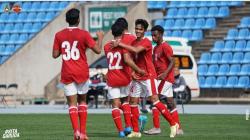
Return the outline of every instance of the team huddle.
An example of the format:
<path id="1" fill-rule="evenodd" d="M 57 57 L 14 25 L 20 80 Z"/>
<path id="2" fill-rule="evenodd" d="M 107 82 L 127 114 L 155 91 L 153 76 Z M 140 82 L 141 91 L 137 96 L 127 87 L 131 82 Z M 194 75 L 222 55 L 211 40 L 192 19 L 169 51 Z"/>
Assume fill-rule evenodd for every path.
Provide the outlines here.
<path id="1" fill-rule="evenodd" d="M 119 137 L 140 138 L 141 134 L 139 127 L 139 111 L 138 104 L 140 97 L 148 97 L 153 106 L 152 110 L 153 120 L 153 128 L 143 133 L 148 134 L 157 134 L 161 133 L 159 115 L 162 114 L 170 126 L 170 137 L 172 138 L 179 134 L 183 134 L 180 124 L 178 114 L 175 103 L 173 99 L 173 92 L 172 85 L 174 82 L 174 67 L 173 50 L 163 39 L 164 29 L 158 25 L 152 27 L 151 31 L 153 40 L 157 45 L 153 48 L 150 40 L 143 35 L 147 31 L 148 23 L 145 19 L 137 19 L 135 22 L 135 31 L 136 37 L 128 32 L 128 24 L 125 18 L 118 18 L 111 28 L 114 39 L 108 42 L 104 46 L 104 50 L 108 64 L 108 71 L 106 75 L 108 88 L 108 97 L 112 102 L 112 117 L 117 128 Z M 87 140 L 86 125 L 87 115 L 86 94 L 88 91 L 88 84 L 89 73 L 86 55 L 85 53 L 87 48 L 98 54 L 101 52 L 102 41 L 104 33 L 100 31 L 96 32 L 98 39 L 95 43 L 88 32 L 78 28 L 79 20 L 79 10 L 75 9 L 70 9 L 66 14 L 66 20 L 70 26 L 55 34 L 53 50 L 53 57 L 56 58 L 62 55 L 62 60 L 61 81 L 64 85 L 64 90 L 69 106 L 69 113 L 74 133 L 74 140 Z M 162 96 L 167 97 L 167 106 L 158 99 Z M 123 126 L 121 116 L 121 111 L 123 112 L 125 123 L 125 129 Z M 80 123 L 80 128 L 78 124 L 78 118 Z"/>

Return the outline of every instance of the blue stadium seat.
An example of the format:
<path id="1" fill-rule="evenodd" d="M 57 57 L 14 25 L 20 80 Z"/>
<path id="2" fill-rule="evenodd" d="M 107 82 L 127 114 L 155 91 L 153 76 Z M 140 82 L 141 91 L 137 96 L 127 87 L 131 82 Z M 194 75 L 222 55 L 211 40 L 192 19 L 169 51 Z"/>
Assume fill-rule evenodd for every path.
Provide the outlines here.
<path id="1" fill-rule="evenodd" d="M 4 29 L 4 23 L 0 23 L 0 32 L 1 34 Z"/>
<path id="2" fill-rule="evenodd" d="M 246 52 L 248 53 L 245 53 L 244 58 L 242 62 L 243 63 L 250 63 L 250 52 Z"/>
<path id="3" fill-rule="evenodd" d="M 178 8 L 170 8 L 169 10 L 168 8 L 167 15 L 166 14 L 165 18 L 175 18 L 175 16 L 178 10 L 176 9 Z"/>
<path id="4" fill-rule="evenodd" d="M 233 56 L 231 52 L 225 52 L 227 53 L 223 53 L 221 61 L 218 63 L 222 64 L 226 64 L 231 62 L 233 58 Z"/>
<path id="5" fill-rule="evenodd" d="M 230 29 L 227 34 L 226 38 L 224 39 L 229 40 L 235 39 L 238 35 L 238 30 L 236 29 Z"/>
<path id="6" fill-rule="evenodd" d="M 174 24 L 174 20 L 172 19 L 167 19 L 165 22 L 163 28 L 164 26 L 164 30 L 168 30 L 172 28 Z"/>
<path id="7" fill-rule="evenodd" d="M 181 28 L 184 29 L 192 29 L 192 28 L 195 24 L 195 19 L 191 18 L 186 20 L 185 19 L 185 23 L 183 27 Z"/>
<path id="8" fill-rule="evenodd" d="M 11 56 L 2 56 L 0 62 L 0 64 L 2 64 Z"/>
<path id="9" fill-rule="evenodd" d="M 250 75 L 250 64 L 244 64 L 241 66 L 241 70 L 239 74 L 240 75 Z"/>
<path id="10" fill-rule="evenodd" d="M 228 17 L 230 15 L 230 11 L 228 7 L 220 7 L 219 10 L 217 17 Z"/>
<path id="11" fill-rule="evenodd" d="M 184 30 L 182 33 L 182 37 L 187 39 L 190 40 L 192 36 L 192 31 L 190 30 Z"/>
<path id="12" fill-rule="evenodd" d="M 174 37 L 181 37 L 182 34 L 180 30 L 175 30 L 173 31 L 171 36 Z"/>
<path id="13" fill-rule="evenodd" d="M 25 23 L 23 26 L 23 30 L 20 32 L 25 33 L 30 33 L 31 32 L 32 24 L 33 23 Z"/>
<path id="14" fill-rule="evenodd" d="M 208 11 L 207 17 L 216 17 L 216 15 L 217 15 L 219 11 L 218 7 L 210 7 Z"/>
<path id="15" fill-rule="evenodd" d="M 214 76 L 210 76 L 206 78 L 205 83 L 203 86 L 203 88 L 209 88 L 213 86 L 216 82 L 216 78 Z"/>
<path id="16" fill-rule="evenodd" d="M 188 7 L 188 6 L 190 2 L 191 1 L 180 1 L 179 5 L 177 6 L 180 7 Z"/>
<path id="17" fill-rule="evenodd" d="M 206 63 L 210 62 L 211 56 L 211 54 L 209 53 L 202 53 L 199 61 L 198 64 L 208 64 Z"/>
<path id="18" fill-rule="evenodd" d="M 5 21 L 7 22 L 15 22 L 18 17 L 18 14 L 13 12 L 14 13 L 10 13 L 8 18 L 9 19 Z"/>
<path id="19" fill-rule="evenodd" d="M 9 38 L 8 42 L 5 43 L 9 44 L 15 44 L 18 39 L 19 39 L 19 35 L 15 33 L 14 33 L 10 35 L 10 40 Z"/>
<path id="20" fill-rule="evenodd" d="M 147 8 L 150 9 L 154 9 L 156 2 L 157 1 L 147 1 Z"/>
<path id="21" fill-rule="evenodd" d="M 48 10 L 49 11 L 55 11 L 59 10 L 58 6 L 59 8 L 59 2 L 53 1 L 51 2 L 50 3 Z"/>
<path id="22" fill-rule="evenodd" d="M 5 55 L 12 55 L 15 51 L 15 45 L 7 45 L 5 49 Z"/>
<path id="23" fill-rule="evenodd" d="M 218 41 L 216 41 L 213 48 L 212 47 L 211 52 L 218 52 L 223 50 L 224 48 L 224 41 L 220 40 Z"/>
<path id="24" fill-rule="evenodd" d="M 239 88 L 249 88 L 249 76 L 240 76 L 238 82 L 238 84 L 234 87 Z"/>
<path id="25" fill-rule="evenodd" d="M 246 51 L 250 51 L 250 39 L 247 43 L 245 50 Z"/>
<path id="26" fill-rule="evenodd" d="M 15 45 L 15 51 L 19 50 L 22 46 L 23 45 Z"/>
<path id="27" fill-rule="evenodd" d="M 208 70 L 208 65 L 199 65 L 198 68 L 198 74 L 199 76 L 206 75 Z"/>
<path id="28" fill-rule="evenodd" d="M 229 72 L 227 75 L 236 75 L 240 72 L 240 68 L 241 68 L 240 64 L 234 64 L 232 65 L 231 66 Z"/>
<path id="29" fill-rule="evenodd" d="M 202 29 L 205 25 L 205 19 L 203 18 L 198 18 L 195 23 L 193 27 L 193 29 Z"/>
<path id="30" fill-rule="evenodd" d="M 216 83 L 211 87 L 216 88 L 221 88 L 225 86 L 227 82 L 227 78 L 224 76 L 219 76 L 218 78 L 217 76 Z"/>
<path id="31" fill-rule="evenodd" d="M 201 41 L 203 38 L 203 34 L 202 30 L 194 30 L 192 34 L 192 38 L 189 40 L 196 41 Z"/>
<path id="32" fill-rule="evenodd" d="M 21 34 L 19 37 L 18 41 L 15 43 L 21 44 L 26 43 L 28 39 L 28 34 Z"/>
<path id="33" fill-rule="evenodd" d="M 227 83 L 225 86 L 227 88 L 233 88 L 237 85 L 238 81 L 238 80 L 237 76 L 230 76 L 229 78 L 228 76 Z"/>
<path id="34" fill-rule="evenodd" d="M 246 28 L 242 28 L 244 29 L 240 29 L 238 35 L 236 39 L 246 39 L 247 38 L 249 34 L 249 30 Z"/>
<path id="35" fill-rule="evenodd" d="M 243 5 L 243 1 L 230 1 L 229 5 L 232 6 L 242 6 Z"/>
<path id="36" fill-rule="evenodd" d="M 9 15 L 8 13 L 1 13 L 0 18 L 0 23 L 4 23 L 8 21 Z"/>
<path id="37" fill-rule="evenodd" d="M 3 55 L 4 55 L 5 47 L 5 45 L 0 45 L 0 56 Z"/>
<path id="38" fill-rule="evenodd" d="M 168 30 L 164 31 L 164 36 L 166 36 L 171 37 L 172 36 L 172 32 Z"/>
<path id="39" fill-rule="evenodd" d="M 222 56 L 220 52 L 214 52 L 216 53 L 212 53 L 210 61 L 208 63 L 212 64 L 216 64 L 221 61 L 221 58 Z"/>
<path id="40" fill-rule="evenodd" d="M 40 12 L 41 11 L 48 11 L 49 5 L 50 7 L 50 2 L 46 1 L 45 1 L 41 2 Z"/>
<path id="41" fill-rule="evenodd" d="M 189 7 L 197 7 L 199 5 L 200 1 L 190 1 L 190 2 L 188 6 Z"/>
<path id="42" fill-rule="evenodd" d="M 237 40 L 235 47 L 233 51 L 244 51 L 247 43 L 246 42 L 245 40 L 239 40 L 238 42 Z"/>
<path id="43" fill-rule="evenodd" d="M 29 12 L 32 7 L 32 6 L 31 2 L 29 2 L 25 1 L 24 3 L 23 1 L 22 7 L 22 11 L 25 12 Z"/>
<path id="44" fill-rule="evenodd" d="M 187 8 L 181 8 L 179 10 L 178 8 L 177 16 L 176 14 L 175 18 L 184 18 L 185 17 L 187 12 Z"/>
<path id="45" fill-rule="evenodd" d="M 240 52 L 235 52 L 237 53 L 234 53 L 232 61 L 229 63 L 237 64 L 235 63 L 239 63 L 243 60 L 244 56 L 244 53 Z"/>
<path id="46" fill-rule="evenodd" d="M 170 1 L 170 4 L 166 7 L 173 8 L 178 7 L 180 3 L 180 1 Z"/>
<path id="47" fill-rule="evenodd" d="M 208 1 L 206 6 L 210 7 L 214 7 L 217 6 L 218 2 L 216 1 Z"/>
<path id="48" fill-rule="evenodd" d="M 0 38 L 0 44 L 4 44 L 8 41 L 10 37 L 9 34 L 2 34 Z"/>
<path id="49" fill-rule="evenodd" d="M 23 28 L 23 24 L 21 23 L 16 23 L 14 26 L 14 28 L 12 32 L 15 33 L 20 33 L 21 32 Z"/>
<path id="50" fill-rule="evenodd" d="M 60 9 L 58 9 L 59 11 L 64 9 L 68 6 L 69 2 L 65 1 L 61 1 L 58 8 Z"/>
<path id="51" fill-rule="evenodd" d="M 225 52 L 234 50 L 235 46 L 235 41 L 229 40 L 230 41 L 226 41 L 224 49 L 221 51 Z"/>
<path id="52" fill-rule="evenodd" d="M 236 26 L 239 28 L 246 28 L 250 26 L 250 17 L 243 17 L 241 20 L 240 25 Z"/>
<path id="53" fill-rule="evenodd" d="M 40 11 L 40 9 L 41 3 L 38 1 L 33 1 L 31 5 L 30 11 L 35 12 Z"/>
<path id="54" fill-rule="evenodd" d="M 46 16 L 45 12 L 39 12 L 36 17 L 35 21 L 38 22 L 44 21 L 44 20 Z"/>
<path id="55" fill-rule="evenodd" d="M 3 29 L 2 33 L 11 33 L 12 32 L 14 27 L 13 23 L 8 23 L 6 25 L 5 23 L 4 31 Z"/>
<path id="56" fill-rule="evenodd" d="M 224 64 L 220 65 L 218 72 L 218 73 L 215 74 L 220 76 L 222 75 L 225 75 L 229 72 L 230 68 L 228 64 Z"/>
<path id="57" fill-rule="evenodd" d="M 29 12 L 27 17 L 26 22 L 34 22 L 36 18 L 36 12 Z"/>
<path id="58" fill-rule="evenodd" d="M 186 16 L 188 18 L 195 18 L 198 12 L 198 9 L 195 7 L 191 8 L 189 8 Z"/>
<path id="59" fill-rule="evenodd" d="M 28 37 L 29 39 L 34 38 L 32 37 L 36 34 L 34 33 L 30 33 Z"/>
<path id="60" fill-rule="evenodd" d="M 27 17 L 27 15 L 28 17 L 27 12 L 22 12 L 18 14 L 17 22 L 26 22 Z"/>
<path id="61" fill-rule="evenodd" d="M 216 22 L 215 18 L 207 18 L 205 24 L 206 25 L 202 28 L 205 29 L 215 29 L 216 27 Z"/>
<path id="62" fill-rule="evenodd" d="M 182 29 L 182 28 L 184 25 L 185 24 L 184 19 L 179 19 L 175 20 L 174 27 L 173 25 L 172 29 Z"/>
<path id="63" fill-rule="evenodd" d="M 55 13 L 53 12 L 49 12 L 46 14 L 45 21 L 49 21 L 53 19 L 55 17 Z"/>
<path id="64" fill-rule="evenodd" d="M 200 7 L 207 7 L 207 5 L 208 1 L 200 1 L 197 6 Z"/>
<path id="65" fill-rule="evenodd" d="M 42 26 L 43 25 L 39 22 L 35 23 L 34 23 L 31 30 L 32 33 L 35 33 L 41 30 Z"/>
<path id="66" fill-rule="evenodd" d="M 159 25 L 163 27 L 164 27 L 165 22 L 164 21 L 163 19 L 156 19 L 154 23 L 154 25 Z"/>
<path id="67" fill-rule="evenodd" d="M 197 17 L 202 18 L 206 17 L 208 13 L 208 8 L 206 7 L 202 7 L 200 8 L 199 8 L 198 12 Z"/>
<path id="68" fill-rule="evenodd" d="M 217 65 L 210 65 L 206 74 L 208 76 L 213 76 L 218 72 L 219 68 L 219 66 Z"/>
<path id="69" fill-rule="evenodd" d="M 218 6 L 229 6 L 229 1 L 221 1 L 219 2 L 218 0 L 217 5 Z"/>

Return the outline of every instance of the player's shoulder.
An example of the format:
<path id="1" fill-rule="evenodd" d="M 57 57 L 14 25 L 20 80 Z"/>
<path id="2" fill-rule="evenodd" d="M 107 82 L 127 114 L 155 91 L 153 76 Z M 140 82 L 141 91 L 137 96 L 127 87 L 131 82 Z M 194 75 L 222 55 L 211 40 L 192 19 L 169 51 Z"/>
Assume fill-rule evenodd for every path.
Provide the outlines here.
<path id="1" fill-rule="evenodd" d="M 109 50 L 111 45 L 111 41 L 107 42 L 104 46 L 104 50 L 107 51 Z"/>

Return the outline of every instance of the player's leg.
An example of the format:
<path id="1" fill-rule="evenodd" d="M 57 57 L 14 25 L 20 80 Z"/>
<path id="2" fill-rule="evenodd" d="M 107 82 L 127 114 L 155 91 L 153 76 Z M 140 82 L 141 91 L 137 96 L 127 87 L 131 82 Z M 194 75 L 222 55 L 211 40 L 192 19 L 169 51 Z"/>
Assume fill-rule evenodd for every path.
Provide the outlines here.
<path id="1" fill-rule="evenodd" d="M 158 109 L 163 116 L 168 122 L 170 125 L 171 132 L 170 133 L 170 137 L 175 137 L 178 127 L 178 125 L 174 120 L 170 114 L 170 113 L 165 105 L 161 102 L 160 101 L 157 93 L 158 93 L 157 91 L 156 80 L 152 79 L 147 79 L 149 80 L 146 80 L 144 84 L 145 84 L 146 90 L 150 92 L 148 94 L 150 97 L 150 99 L 154 106 L 155 107 Z"/>
<path id="2" fill-rule="evenodd" d="M 132 137 L 140 138 L 141 136 L 141 134 L 139 128 L 139 111 L 138 104 L 140 95 L 142 91 L 140 83 L 137 81 L 132 81 L 132 85 L 131 88 L 132 86 L 130 97 L 131 116 L 131 122 L 133 127 L 133 131 L 126 137 L 130 138 L 134 138 Z"/>
<path id="3" fill-rule="evenodd" d="M 67 101 L 69 107 L 68 111 L 69 109 L 69 114 L 73 130 L 74 130 L 74 140 L 79 140 L 80 136 L 80 134 L 78 126 L 78 117 L 77 100 L 77 88 L 75 83 L 71 83 L 67 85 L 64 85 L 64 91 Z"/>
<path id="4" fill-rule="evenodd" d="M 120 109 L 119 109 L 121 105 L 121 103 L 120 99 L 121 93 L 120 88 L 115 88 L 109 87 L 108 90 L 108 97 L 112 102 L 112 117 L 113 119 L 119 134 L 119 137 L 125 137 L 124 129 L 123 129 L 121 116 Z"/>
<path id="5" fill-rule="evenodd" d="M 178 135 L 183 135 L 184 134 L 183 129 L 182 129 L 180 124 L 178 112 L 176 106 L 176 104 L 173 97 L 167 97 L 167 103 L 169 110 L 170 108 L 170 113 L 173 118 L 175 121 L 176 122 L 179 124 L 179 128 L 177 132 Z"/>
<path id="6" fill-rule="evenodd" d="M 146 134 L 153 135 L 160 134 L 161 133 L 160 124 L 160 114 L 159 110 L 155 107 L 153 107 L 152 110 L 153 124 L 153 128 L 150 129 L 146 131 L 143 132 Z"/>
<path id="7" fill-rule="evenodd" d="M 88 139 L 86 131 L 87 114 L 87 106 L 86 102 L 87 94 L 89 88 L 89 84 L 88 81 L 77 85 L 78 95 L 78 112 L 80 123 L 80 136 L 81 140 L 86 140 Z"/>
<path id="8" fill-rule="evenodd" d="M 122 96 L 121 101 L 122 103 L 120 107 L 123 112 L 125 124 L 125 128 L 124 131 L 126 135 L 130 134 L 132 130 L 131 115 L 131 109 L 129 103 L 129 87 L 122 87 L 121 90 L 121 98 Z"/>

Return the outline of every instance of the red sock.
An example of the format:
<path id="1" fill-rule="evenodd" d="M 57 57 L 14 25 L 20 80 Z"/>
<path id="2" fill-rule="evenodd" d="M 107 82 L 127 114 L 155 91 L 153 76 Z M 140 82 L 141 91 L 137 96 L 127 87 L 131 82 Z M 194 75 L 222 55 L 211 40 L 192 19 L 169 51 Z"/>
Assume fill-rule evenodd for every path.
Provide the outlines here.
<path id="1" fill-rule="evenodd" d="M 155 107 L 153 107 L 152 110 L 153 120 L 153 124 L 155 128 L 160 128 L 160 120 L 159 116 L 160 114 L 159 110 Z"/>
<path id="2" fill-rule="evenodd" d="M 87 105 L 85 104 L 81 104 L 79 105 L 78 106 L 78 113 L 80 120 L 80 133 L 82 134 L 86 134 L 86 128 L 87 114 Z"/>
<path id="3" fill-rule="evenodd" d="M 175 124 L 175 122 L 170 113 L 164 104 L 159 101 L 156 101 L 154 104 L 154 105 L 161 113 L 168 122 L 169 122 L 170 126 L 176 125 Z"/>
<path id="4" fill-rule="evenodd" d="M 179 124 L 179 128 L 181 128 L 181 125 L 180 124 L 178 112 L 176 108 L 175 108 L 170 112 L 172 117 L 175 121 L 176 122 Z"/>
<path id="5" fill-rule="evenodd" d="M 131 109 L 129 104 L 127 103 L 123 103 L 121 107 L 122 110 L 124 115 L 125 125 L 127 127 L 132 127 L 131 120 Z"/>
<path id="6" fill-rule="evenodd" d="M 113 119 L 118 131 L 120 132 L 123 131 L 122 122 L 121 116 L 120 109 L 116 108 L 113 108 L 112 111 L 112 115 Z"/>
<path id="7" fill-rule="evenodd" d="M 132 118 L 131 116 L 131 122 L 133 127 L 133 131 L 135 132 L 139 132 L 139 121 L 138 123 L 139 117 L 139 112 L 138 105 L 130 105 L 131 109 L 131 114 Z"/>
<path id="8" fill-rule="evenodd" d="M 68 110 L 69 110 L 69 114 L 72 126 L 72 127 L 74 131 L 74 133 L 78 131 L 78 114 L 77 107 L 75 106 L 70 106 Z"/>

